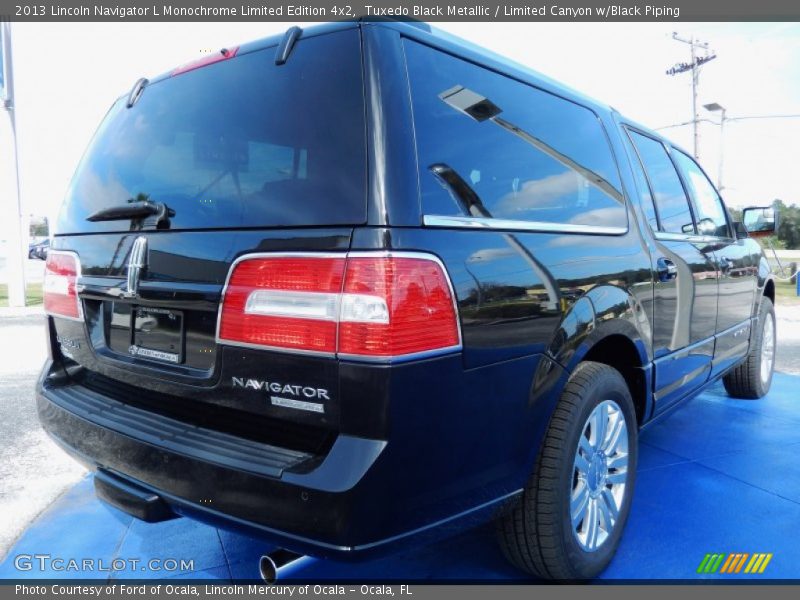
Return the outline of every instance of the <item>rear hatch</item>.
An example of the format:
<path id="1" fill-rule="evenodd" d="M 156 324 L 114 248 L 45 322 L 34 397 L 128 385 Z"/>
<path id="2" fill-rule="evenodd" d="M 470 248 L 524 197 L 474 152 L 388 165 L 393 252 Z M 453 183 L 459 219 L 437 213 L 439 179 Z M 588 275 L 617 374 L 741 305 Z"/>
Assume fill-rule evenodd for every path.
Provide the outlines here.
<path id="1" fill-rule="evenodd" d="M 82 385 L 126 403 L 175 418 L 254 439 L 306 451 L 320 452 L 338 428 L 338 363 L 330 357 L 260 350 L 241 345 L 218 344 L 216 338 L 219 304 L 232 264 L 246 253 L 347 252 L 354 227 L 366 222 L 366 162 L 364 103 L 359 29 L 351 25 L 326 28 L 322 35 L 302 36 L 283 65 L 275 58 L 279 40 L 231 49 L 152 81 L 114 103 L 77 170 L 58 219 L 54 248 L 78 254 L 81 272 L 78 288 L 83 310 L 79 320 L 53 319 L 57 340 L 75 379 Z M 272 396 L 287 402 L 270 402 Z"/>

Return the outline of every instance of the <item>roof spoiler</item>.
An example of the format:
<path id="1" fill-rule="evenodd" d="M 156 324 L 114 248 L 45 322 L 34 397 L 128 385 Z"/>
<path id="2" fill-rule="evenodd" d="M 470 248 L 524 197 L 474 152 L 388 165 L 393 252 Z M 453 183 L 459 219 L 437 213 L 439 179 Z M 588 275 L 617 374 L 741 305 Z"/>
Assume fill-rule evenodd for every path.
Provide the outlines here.
<path id="1" fill-rule="evenodd" d="M 428 23 L 411 17 L 395 16 L 364 16 L 358 18 L 357 21 L 362 22 L 398 22 L 403 23 L 429 33 L 432 33 L 432 27 Z"/>

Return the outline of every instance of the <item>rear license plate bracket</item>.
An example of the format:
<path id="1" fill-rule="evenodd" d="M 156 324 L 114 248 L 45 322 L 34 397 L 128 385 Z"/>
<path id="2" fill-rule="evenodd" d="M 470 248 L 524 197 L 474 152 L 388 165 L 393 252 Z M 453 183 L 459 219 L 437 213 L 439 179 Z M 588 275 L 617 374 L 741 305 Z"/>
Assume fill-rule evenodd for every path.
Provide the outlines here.
<path id="1" fill-rule="evenodd" d="M 159 308 L 139 306 L 133 306 L 131 312 L 131 333 L 129 354 L 142 358 L 174 364 L 182 364 L 184 357 L 184 317 L 181 311 Z"/>

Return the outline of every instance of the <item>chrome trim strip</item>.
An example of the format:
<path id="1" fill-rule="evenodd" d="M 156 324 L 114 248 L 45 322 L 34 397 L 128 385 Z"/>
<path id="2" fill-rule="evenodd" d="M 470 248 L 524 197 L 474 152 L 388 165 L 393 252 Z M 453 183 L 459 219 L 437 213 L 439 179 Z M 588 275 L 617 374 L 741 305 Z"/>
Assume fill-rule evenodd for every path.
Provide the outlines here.
<path id="1" fill-rule="evenodd" d="M 140 236 L 133 242 L 127 267 L 126 288 L 122 295 L 125 298 L 137 298 L 141 273 L 147 266 L 148 241 L 146 237 Z"/>
<path id="2" fill-rule="evenodd" d="M 655 239 L 659 241 L 680 241 L 692 243 L 710 243 L 724 241 L 728 239 L 714 236 L 709 236 L 697 234 L 688 234 L 658 231 L 653 234 Z"/>
<path id="3" fill-rule="evenodd" d="M 347 360 L 357 362 L 362 362 L 378 364 L 395 364 L 417 360 L 447 355 L 456 353 L 462 349 L 461 344 L 449 347 L 430 350 L 401 355 L 383 356 L 372 356 L 343 353 L 338 353 L 337 357 L 342 360 Z"/>
<path id="4" fill-rule="evenodd" d="M 533 221 L 524 221 L 477 217 L 432 215 L 423 215 L 423 225 L 430 227 L 461 228 L 501 230 L 541 232 L 546 233 L 560 233 L 602 235 L 621 235 L 627 233 L 628 227 L 613 227 L 590 225 L 579 225 L 563 223 L 553 223 Z"/>
<path id="5" fill-rule="evenodd" d="M 49 250 L 47 254 L 56 254 L 72 256 L 75 260 L 77 265 L 77 272 L 75 280 L 76 297 L 78 305 L 78 317 L 72 317 L 50 312 L 46 310 L 44 311 L 46 315 L 76 322 L 85 322 L 82 298 L 80 298 L 82 270 L 81 262 L 78 254 L 74 251 L 58 250 Z M 45 290 L 43 279 L 42 288 L 43 295 L 42 302 L 44 307 L 44 298 Z M 45 278 L 47 271 L 45 266 Z"/>

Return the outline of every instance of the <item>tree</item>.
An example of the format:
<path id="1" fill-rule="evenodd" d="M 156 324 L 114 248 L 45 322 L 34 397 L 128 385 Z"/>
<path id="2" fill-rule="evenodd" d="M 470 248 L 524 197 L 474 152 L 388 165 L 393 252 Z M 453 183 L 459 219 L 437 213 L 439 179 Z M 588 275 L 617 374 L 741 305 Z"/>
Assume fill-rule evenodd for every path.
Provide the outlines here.
<path id="1" fill-rule="evenodd" d="M 800 248 L 800 208 L 793 204 L 789 207 L 782 200 L 776 200 L 775 205 L 779 214 L 779 225 L 777 233 L 777 239 L 784 243 L 785 248 L 790 249 L 795 249 Z"/>
<path id="2" fill-rule="evenodd" d="M 29 227 L 29 235 L 32 237 L 45 237 L 49 235 L 49 225 L 47 217 L 44 217 L 40 219 L 31 219 Z"/>

